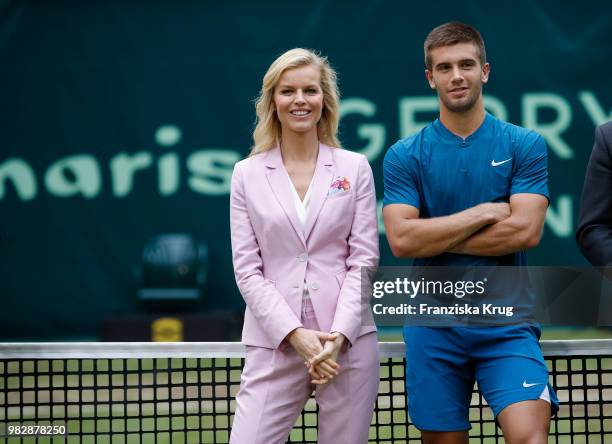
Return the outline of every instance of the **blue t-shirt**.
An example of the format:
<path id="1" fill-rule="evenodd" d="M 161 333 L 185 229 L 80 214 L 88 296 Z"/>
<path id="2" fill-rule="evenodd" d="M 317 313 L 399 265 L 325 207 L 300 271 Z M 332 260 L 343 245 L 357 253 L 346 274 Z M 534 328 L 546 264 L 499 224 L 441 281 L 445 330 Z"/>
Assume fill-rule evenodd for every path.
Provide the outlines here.
<path id="1" fill-rule="evenodd" d="M 419 209 L 421 218 L 430 218 L 450 215 L 486 202 L 508 202 L 511 195 L 519 193 L 539 194 L 549 198 L 547 182 L 547 149 L 543 138 L 533 131 L 500 120 L 487 113 L 481 126 L 471 135 L 464 139 L 452 133 L 437 119 L 415 135 L 398 141 L 387 152 L 384 159 L 384 205 L 395 204 L 407 204 Z M 526 252 L 522 251 L 507 255 L 492 257 L 445 253 L 432 257 L 414 260 L 414 266 L 526 265 Z"/>

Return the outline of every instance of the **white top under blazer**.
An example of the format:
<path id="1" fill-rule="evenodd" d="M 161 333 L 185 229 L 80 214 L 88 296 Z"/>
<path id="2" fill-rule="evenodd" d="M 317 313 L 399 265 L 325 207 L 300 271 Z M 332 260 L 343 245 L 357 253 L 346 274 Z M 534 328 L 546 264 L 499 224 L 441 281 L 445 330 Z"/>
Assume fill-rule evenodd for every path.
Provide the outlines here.
<path id="1" fill-rule="evenodd" d="M 301 200 L 297 191 L 287 172 L 291 186 L 291 188 L 294 199 L 295 206 L 298 217 L 303 229 L 304 229 L 306 222 L 308 212 L 308 208 L 310 201 L 310 193 L 312 186 L 312 178 L 307 191 L 303 201 Z M 308 288 L 305 281 L 303 296 L 303 301 L 310 299 L 309 295 Z"/>

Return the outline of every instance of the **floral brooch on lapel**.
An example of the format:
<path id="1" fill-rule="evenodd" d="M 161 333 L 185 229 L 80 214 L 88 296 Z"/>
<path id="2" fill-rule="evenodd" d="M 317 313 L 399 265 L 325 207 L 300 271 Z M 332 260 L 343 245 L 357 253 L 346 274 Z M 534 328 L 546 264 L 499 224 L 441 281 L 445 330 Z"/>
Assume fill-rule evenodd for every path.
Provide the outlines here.
<path id="1" fill-rule="evenodd" d="M 333 180 L 331 184 L 329 189 L 328 196 L 333 196 L 340 193 L 344 193 L 350 190 L 350 182 L 347 177 L 341 176 L 336 176 Z"/>

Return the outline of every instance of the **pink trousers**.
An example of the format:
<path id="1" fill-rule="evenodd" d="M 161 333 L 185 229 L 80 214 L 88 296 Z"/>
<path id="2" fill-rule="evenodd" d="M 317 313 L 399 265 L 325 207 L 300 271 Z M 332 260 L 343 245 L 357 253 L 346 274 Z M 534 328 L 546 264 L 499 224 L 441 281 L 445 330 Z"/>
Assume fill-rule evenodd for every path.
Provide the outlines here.
<path id="1" fill-rule="evenodd" d="M 231 433 L 230 444 L 284 444 L 306 402 L 314 390 L 319 409 L 318 422 L 318 444 L 366 444 L 379 384 L 379 357 L 377 335 L 374 331 L 358 338 L 352 346 L 339 355 L 338 362 L 341 367 L 340 374 L 325 385 L 319 386 L 312 385 L 302 358 L 290 345 L 281 350 L 247 346 L 245 366 L 242 373 L 240 390 L 236 398 L 237 406 Z M 302 312 L 302 324 L 307 328 L 319 330 L 310 300 L 306 300 Z"/>

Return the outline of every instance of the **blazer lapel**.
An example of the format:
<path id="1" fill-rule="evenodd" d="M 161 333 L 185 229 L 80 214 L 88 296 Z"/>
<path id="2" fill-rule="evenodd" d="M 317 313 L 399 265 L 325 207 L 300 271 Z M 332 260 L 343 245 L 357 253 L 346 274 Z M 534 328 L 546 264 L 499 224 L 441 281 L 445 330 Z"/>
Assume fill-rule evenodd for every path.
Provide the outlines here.
<path id="1" fill-rule="evenodd" d="M 289 220 L 295 232 L 306 249 L 306 243 L 303 229 L 297 215 L 293 195 L 290 188 L 292 185 L 283 164 L 280 149 L 277 147 L 267 152 L 264 162 L 267 168 L 266 175 L 273 193 Z"/>
<path id="2" fill-rule="evenodd" d="M 318 157 L 313 179 L 310 200 L 304 233 L 305 239 L 308 239 L 324 203 L 328 195 L 330 185 L 333 179 L 334 167 L 332 149 L 326 145 L 320 143 Z"/>

